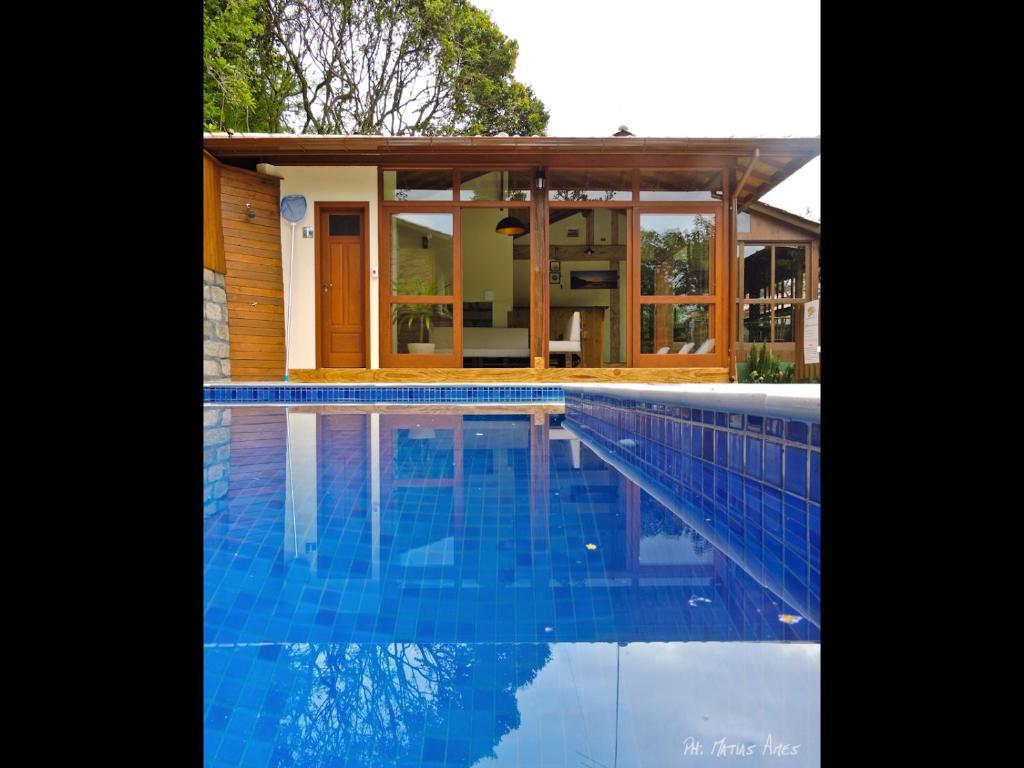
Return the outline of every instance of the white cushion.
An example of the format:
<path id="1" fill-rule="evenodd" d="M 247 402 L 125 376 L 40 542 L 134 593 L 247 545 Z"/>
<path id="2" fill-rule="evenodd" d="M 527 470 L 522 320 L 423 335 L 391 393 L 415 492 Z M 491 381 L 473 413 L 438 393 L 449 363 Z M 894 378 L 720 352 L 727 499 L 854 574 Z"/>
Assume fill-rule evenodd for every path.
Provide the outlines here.
<path id="1" fill-rule="evenodd" d="M 686 343 L 679 349 L 678 354 L 687 354 L 691 353 L 694 347 L 695 346 L 693 342 Z"/>
<path id="2" fill-rule="evenodd" d="M 572 313 L 563 331 L 564 340 L 549 340 L 549 353 L 581 352 L 581 327 L 580 312 L 577 311 Z"/>
<path id="3" fill-rule="evenodd" d="M 715 338 L 709 338 L 696 350 L 695 354 L 702 354 L 709 353 L 713 352 L 715 344 Z"/>
<path id="4" fill-rule="evenodd" d="M 670 351 L 670 347 L 666 346 L 667 347 L 661 347 L 657 352 L 657 354 L 666 354 Z"/>
<path id="5" fill-rule="evenodd" d="M 581 317 L 580 312 L 576 311 L 570 316 L 563 331 L 563 340 L 568 341 L 581 341 Z"/>
<path id="6" fill-rule="evenodd" d="M 577 341 L 567 341 L 551 340 L 549 343 L 549 353 L 581 352 L 581 342 Z"/>

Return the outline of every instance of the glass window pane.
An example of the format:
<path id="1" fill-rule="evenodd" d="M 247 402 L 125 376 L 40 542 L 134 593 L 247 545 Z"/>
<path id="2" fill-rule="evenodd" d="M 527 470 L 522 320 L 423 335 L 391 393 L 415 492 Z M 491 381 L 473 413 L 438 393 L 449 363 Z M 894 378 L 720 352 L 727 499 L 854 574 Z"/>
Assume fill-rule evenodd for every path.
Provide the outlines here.
<path id="1" fill-rule="evenodd" d="M 383 200 L 420 201 L 424 200 L 443 201 L 453 201 L 453 171 L 443 169 L 439 170 L 429 169 L 427 170 L 392 170 L 383 172 Z"/>
<path id="2" fill-rule="evenodd" d="M 566 169 L 549 171 L 548 176 L 549 198 L 554 201 L 576 201 L 589 200 L 593 201 L 626 200 L 632 199 L 632 170 L 610 170 Z"/>
<path id="3" fill-rule="evenodd" d="M 642 304 L 641 309 L 641 354 L 681 354 L 714 353 L 713 338 L 709 341 L 709 335 L 713 334 L 714 322 L 714 305 L 682 304 Z"/>
<path id="4" fill-rule="evenodd" d="M 663 170 L 641 170 L 639 182 L 639 200 L 666 201 L 674 200 L 707 201 L 721 199 L 722 189 L 721 172 L 717 170 Z"/>
<path id="5" fill-rule="evenodd" d="M 527 201 L 531 199 L 530 194 L 533 177 L 532 171 L 525 170 L 493 171 L 471 170 L 463 169 L 460 178 L 460 201 L 516 200 Z"/>
<path id="6" fill-rule="evenodd" d="M 641 295 L 710 295 L 714 292 L 713 278 L 715 215 L 708 213 L 694 214 L 641 214 Z"/>
<path id="7" fill-rule="evenodd" d="M 794 342 L 794 312 L 803 310 L 802 305 L 784 304 L 774 306 L 774 342 Z"/>
<path id="8" fill-rule="evenodd" d="M 359 236 L 360 232 L 360 219 L 362 218 L 358 215 L 329 215 L 329 236 Z"/>
<path id="9" fill-rule="evenodd" d="M 451 295 L 453 283 L 452 274 L 452 249 L 453 215 L 448 213 L 403 213 L 391 215 L 391 274 L 393 295 Z"/>
<path id="10" fill-rule="evenodd" d="M 393 304 L 391 308 L 391 352 L 398 354 L 426 354 L 451 355 L 453 348 L 452 319 L 453 317 L 452 304 Z"/>
<path id="11" fill-rule="evenodd" d="M 496 226 L 504 217 L 512 216 L 527 224 L 530 220 L 528 208 L 466 208 L 461 213 L 462 242 L 463 346 L 463 366 L 471 368 L 494 367 L 530 367 L 530 233 L 513 236 L 496 233 Z"/>
<path id="12" fill-rule="evenodd" d="M 740 315 L 741 342 L 748 343 L 767 343 L 771 341 L 770 334 L 770 304 L 742 304 Z"/>
<path id="13" fill-rule="evenodd" d="M 741 249 L 743 261 L 743 298 L 769 298 L 771 275 L 771 246 L 757 245 L 743 245 Z"/>
<path id="14" fill-rule="evenodd" d="M 800 246 L 775 246 L 775 287 L 774 298 L 804 298 L 806 289 L 806 262 L 804 248 Z"/>

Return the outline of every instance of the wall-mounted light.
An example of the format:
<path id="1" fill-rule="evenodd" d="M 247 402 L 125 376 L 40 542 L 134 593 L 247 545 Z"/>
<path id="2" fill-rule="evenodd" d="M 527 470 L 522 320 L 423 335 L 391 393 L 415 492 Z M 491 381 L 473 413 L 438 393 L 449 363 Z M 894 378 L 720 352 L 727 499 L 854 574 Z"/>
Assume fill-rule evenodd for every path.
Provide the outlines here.
<path id="1" fill-rule="evenodd" d="M 545 183 L 545 179 L 542 171 L 538 171 L 535 178 L 535 185 L 538 190 L 544 189 Z"/>

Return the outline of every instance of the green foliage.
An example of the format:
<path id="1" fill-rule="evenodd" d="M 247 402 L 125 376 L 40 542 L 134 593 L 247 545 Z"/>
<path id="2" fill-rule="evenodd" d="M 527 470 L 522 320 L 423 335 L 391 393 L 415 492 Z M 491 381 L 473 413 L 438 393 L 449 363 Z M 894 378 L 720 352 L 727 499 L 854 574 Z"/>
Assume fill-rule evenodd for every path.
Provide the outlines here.
<path id="1" fill-rule="evenodd" d="M 426 342 L 426 335 L 431 330 L 434 317 L 452 318 L 452 314 L 447 305 L 423 304 L 416 304 L 392 304 L 392 321 L 398 325 L 405 324 L 407 328 L 412 328 L 415 322 L 419 324 L 419 343 Z M 441 295 L 440 290 L 435 284 L 429 282 L 422 278 L 418 278 L 406 282 L 393 284 L 393 295 L 420 295 L 424 296 Z"/>
<path id="2" fill-rule="evenodd" d="M 792 383 L 794 375 L 794 368 L 782 369 L 779 358 L 768 348 L 766 344 L 762 345 L 760 353 L 756 344 L 751 347 L 748 359 L 748 368 L 743 381 L 747 383 Z"/>
<path id="3" fill-rule="evenodd" d="M 266 8 L 260 0 L 204 0 L 204 128 L 208 130 L 234 130 L 258 132 L 281 132 L 288 99 L 297 93 L 296 83 L 275 43 L 267 24 Z"/>
<path id="4" fill-rule="evenodd" d="M 701 294 L 707 292 L 710 262 L 710 244 L 714 234 L 714 219 L 698 214 L 694 220 L 693 227 L 684 231 L 677 229 L 660 232 L 649 230 L 641 230 L 641 287 L 643 295 L 665 295 Z"/>

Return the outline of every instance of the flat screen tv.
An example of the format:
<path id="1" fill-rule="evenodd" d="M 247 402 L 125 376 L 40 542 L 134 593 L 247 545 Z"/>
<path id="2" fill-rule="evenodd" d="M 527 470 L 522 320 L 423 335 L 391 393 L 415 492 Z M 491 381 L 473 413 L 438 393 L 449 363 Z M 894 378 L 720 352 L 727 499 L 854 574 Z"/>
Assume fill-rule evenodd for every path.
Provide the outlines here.
<path id="1" fill-rule="evenodd" d="M 615 270 L 586 270 L 584 271 L 572 271 L 570 285 L 571 289 L 618 289 L 618 272 Z"/>

